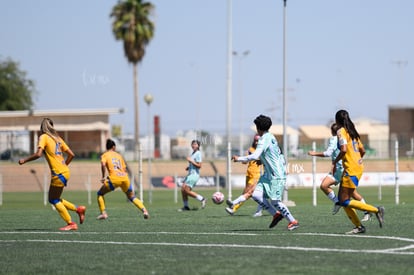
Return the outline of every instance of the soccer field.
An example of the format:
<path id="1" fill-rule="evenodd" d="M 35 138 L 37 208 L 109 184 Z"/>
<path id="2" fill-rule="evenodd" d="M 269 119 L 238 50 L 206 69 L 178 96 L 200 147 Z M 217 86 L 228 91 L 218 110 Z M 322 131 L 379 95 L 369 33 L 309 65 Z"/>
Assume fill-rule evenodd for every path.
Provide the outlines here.
<path id="1" fill-rule="evenodd" d="M 385 206 L 385 225 L 381 230 L 375 217 L 365 224 L 367 233 L 358 235 L 344 235 L 353 227 L 342 209 L 336 216 L 331 214 L 332 205 L 318 189 L 318 206 L 312 206 L 312 189 L 289 189 L 289 198 L 297 204 L 289 209 L 300 222 L 300 228 L 292 232 L 286 230 L 287 223 L 284 219 L 273 229 L 267 228 L 272 218 L 266 213 L 263 217 L 252 218 L 257 205 L 251 200 L 244 204 L 234 216 L 229 216 L 224 210 L 225 205 L 215 205 L 209 200 L 206 209 L 184 212 L 176 211 L 183 205 L 174 203 L 173 191 L 161 190 L 154 191 L 152 204 L 145 202 L 151 216 L 150 220 L 144 220 L 136 208 L 131 205 L 119 191 L 107 195 L 106 200 L 109 220 L 97 221 L 98 208 L 94 197 L 91 206 L 86 204 L 88 200 L 86 192 L 65 192 L 63 198 L 88 206 L 85 223 L 75 232 L 59 232 L 58 228 L 65 224 L 49 205 L 43 206 L 43 193 L 3 193 L 3 204 L 0 208 L 0 274 L 237 274 L 414 274 L 414 232 L 413 228 L 414 186 L 401 186 L 400 205 L 395 205 L 394 188 L 382 188 L 382 201 L 378 200 L 378 188 L 358 188 L 369 204 Z M 207 189 L 197 189 L 202 195 L 210 197 L 215 190 Z M 193 199 L 189 203 L 198 208 L 199 203 Z M 72 213 L 73 221 L 78 221 L 76 213 Z M 241 191 L 237 190 L 232 192 L 236 196 Z"/>

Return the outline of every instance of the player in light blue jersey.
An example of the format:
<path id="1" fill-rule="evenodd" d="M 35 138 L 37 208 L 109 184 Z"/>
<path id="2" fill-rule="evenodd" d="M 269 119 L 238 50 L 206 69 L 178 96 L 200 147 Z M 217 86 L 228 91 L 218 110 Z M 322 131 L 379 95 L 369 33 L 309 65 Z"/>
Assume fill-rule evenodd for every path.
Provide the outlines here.
<path id="1" fill-rule="evenodd" d="M 271 118 L 260 114 L 254 121 L 257 131 L 260 136 L 256 150 L 254 153 L 246 156 L 233 156 L 232 159 L 236 162 L 243 162 L 260 159 L 260 160 L 264 167 L 264 173 L 260 178 L 256 187 L 253 193 L 253 199 L 265 209 L 267 209 L 266 205 L 263 201 L 270 199 L 270 203 L 278 212 L 273 216 L 273 220 L 269 226 L 271 228 L 275 226 L 284 216 L 289 222 L 287 229 L 291 231 L 297 229 L 299 225 L 298 221 L 293 217 L 288 208 L 282 201 L 282 197 L 286 182 L 286 170 L 285 159 L 283 155 L 276 139 L 272 134 L 268 132 L 272 124 Z"/>
<path id="2" fill-rule="evenodd" d="M 206 199 L 202 196 L 193 191 L 193 189 L 197 183 L 199 179 L 200 175 L 199 176 L 199 171 L 202 165 L 202 158 L 200 150 L 200 141 L 196 140 L 192 140 L 191 145 L 193 151 L 191 155 L 187 157 L 188 165 L 186 169 L 188 173 L 182 185 L 181 189 L 183 204 L 183 208 L 180 208 L 179 211 L 186 211 L 190 210 L 188 203 L 188 197 L 192 197 L 196 199 L 201 202 L 201 209 L 205 208 L 206 204 Z"/>
<path id="3" fill-rule="evenodd" d="M 321 181 L 320 188 L 326 195 L 334 204 L 332 211 L 333 216 L 340 210 L 341 206 L 339 203 L 339 200 L 331 186 L 335 186 L 339 184 L 341 180 L 343 173 L 344 169 L 342 165 L 342 159 L 336 163 L 336 169 L 333 175 L 331 170 L 326 177 Z M 339 128 L 335 122 L 331 126 L 331 133 L 332 135 L 329 140 L 328 145 L 324 152 L 309 151 L 308 155 L 312 156 L 321 157 L 330 157 L 333 162 L 338 156 L 340 151 L 338 147 L 338 143 L 337 132 Z M 366 203 L 363 197 L 355 190 L 353 198 L 358 200 L 364 203 Z M 367 221 L 371 219 L 371 214 L 365 211 L 363 219 L 360 221 Z"/>
<path id="4" fill-rule="evenodd" d="M 328 174 L 322 181 L 320 188 L 334 204 L 333 211 L 332 209 L 332 214 L 336 214 L 340 209 L 339 200 L 331 186 L 339 184 L 344 170 L 342 165 L 342 161 L 339 161 L 336 165 L 335 175 L 330 172 Z M 328 145 L 324 152 L 309 151 L 308 155 L 312 156 L 323 157 L 331 157 L 332 160 L 335 160 L 339 153 L 338 142 L 336 134 L 338 127 L 334 122 L 331 126 L 331 133 L 332 135 L 329 140 Z"/>

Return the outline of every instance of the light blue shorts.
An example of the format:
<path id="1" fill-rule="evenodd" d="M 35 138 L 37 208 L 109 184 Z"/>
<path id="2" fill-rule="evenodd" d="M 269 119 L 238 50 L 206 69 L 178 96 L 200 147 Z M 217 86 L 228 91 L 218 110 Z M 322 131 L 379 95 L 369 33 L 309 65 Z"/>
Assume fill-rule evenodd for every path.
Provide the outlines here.
<path id="1" fill-rule="evenodd" d="M 199 179 L 199 175 L 195 173 L 190 173 L 192 174 L 187 175 L 185 179 L 184 178 L 184 183 L 186 183 L 190 188 L 194 188 Z"/>
<path id="2" fill-rule="evenodd" d="M 262 176 L 259 180 L 258 182 L 255 190 L 261 190 L 263 193 L 265 198 L 268 198 L 272 200 L 277 200 L 282 201 L 283 193 L 285 187 L 286 179 L 279 179 L 273 178 L 275 179 L 269 179 Z"/>
<path id="3" fill-rule="evenodd" d="M 335 181 L 334 185 L 336 186 L 337 185 L 341 182 L 343 173 L 343 170 L 336 170 L 334 175 L 333 175 L 330 173 L 327 174 L 327 178 L 328 177 Z"/>

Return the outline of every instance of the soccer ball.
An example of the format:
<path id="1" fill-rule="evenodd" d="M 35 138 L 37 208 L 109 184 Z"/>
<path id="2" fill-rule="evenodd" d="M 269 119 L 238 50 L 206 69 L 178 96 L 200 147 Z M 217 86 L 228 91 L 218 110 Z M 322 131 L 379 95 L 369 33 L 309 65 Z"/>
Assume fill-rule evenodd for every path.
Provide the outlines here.
<path id="1" fill-rule="evenodd" d="M 219 204 L 223 203 L 224 199 L 224 194 L 220 192 L 216 192 L 212 195 L 212 199 L 213 203 L 218 204 Z"/>

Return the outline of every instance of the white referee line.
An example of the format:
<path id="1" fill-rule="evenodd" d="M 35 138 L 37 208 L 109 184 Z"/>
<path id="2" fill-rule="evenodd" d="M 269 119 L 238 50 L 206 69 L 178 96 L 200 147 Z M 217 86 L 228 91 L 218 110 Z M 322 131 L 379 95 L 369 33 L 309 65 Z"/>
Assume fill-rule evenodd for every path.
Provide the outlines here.
<path id="1" fill-rule="evenodd" d="M 137 231 L 133 232 L 127 231 L 120 231 L 116 232 L 110 231 L 103 232 L 89 231 L 66 231 L 68 232 L 60 231 L 50 231 L 52 232 L 44 231 L 0 231 L 0 235 L 5 234 L 30 234 L 45 235 L 49 234 L 62 235 L 68 234 L 91 235 L 99 235 L 103 234 L 118 235 L 216 235 L 239 236 L 252 236 L 275 235 L 272 231 L 268 231 L 272 233 L 263 232 L 257 233 L 227 232 L 183 232 L 165 231 L 155 232 L 157 231 L 149 232 Z M 284 233 L 278 233 L 277 236 L 284 235 L 293 235 L 291 234 L 307 236 L 306 235 L 312 236 L 335 237 L 365 238 L 384 239 L 403 241 L 410 242 L 414 243 L 414 239 L 394 236 L 381 236 L 360 234 L 358 235 L 354 235 L 327 233 L 311 233 L 289 232 Z"/>
<path id="2" fill-rule="evenodd" d="M 0 243 L 35 242 L 36 243 L 66 243 L 89 244 L 112 245 L 137 245 L 160 246 L 175 246 L 179 247 L 183 246 L 192 247 L 216 247 L 257 249 L 271 249 L 305 251 L 328 252 L 351 253 L 391 254 L 394 255 L 414 255 L 414 251 L 405 251 L 414 249 L 414 239 L 390 236 L 353 235 L 314 233 L 292 233 L 296 235 L 309 236 L 338 237 L 348 237 L 382 239 L 401 241 L 412 243 L 402 247 L 383 249 L 346 249 L 342 248 L 338 249 L 332 248 L 308 247 L 292 246 L 260 245 L 226 244 L 212 244 L 192 243 L 158 242 L 104 241 L 91 241 L 69 240 L 34 239 L 22 240 L 0 240 Z M 200 232 L 69 232 L 42 232 L 30 231 L 26 232 L 18 231 L 10 231 L 6 232 L 0 232 L 0 235 L 27 234 L 61 234 L 76 233 L 80 235 L 122 234 L 139 235 L 155 235 L 159 234 L 172 235 L 227 235 L 250 236 L 259 236 L 264 234 L 248 233 L 228 233 L 224 232 L 220 233 Z"/>
<path id="3" fill-rule="evenodd" d="M 206 247 L 217 247 L 221 248 L 225 247 L 230 248 L 235 248 L 239 249 L 243 248 L 252 249 L 269 249 L 286 250 L 307 251 L 328 252 L 351 253 L 361 253 L 382 254 L 405 255 L 414 255 L 414 252 L 406 251 L 397 251 L 397 249 L 373 250 L 349 249 L 336 249 L 328 248 L 306 247 L 285 246 L 263 245 L 251 245 L 229 244 L 207 244 L 185 243 L 177 243 L 155 242 L 126 242 L 104 241 L 95 241 L 63 240 L 51 240 L 31 239 L 26 240 L 0 240 L 0 243 L 28 242 L 45 243 L 64 243 L 91 244 L 114 245 L 138 245 L 159 246 L 163 246 Z M 399 248 L 398 250 L 410 249 L 414 248 L 414 244 L 409 246 Z"/>

